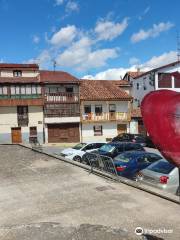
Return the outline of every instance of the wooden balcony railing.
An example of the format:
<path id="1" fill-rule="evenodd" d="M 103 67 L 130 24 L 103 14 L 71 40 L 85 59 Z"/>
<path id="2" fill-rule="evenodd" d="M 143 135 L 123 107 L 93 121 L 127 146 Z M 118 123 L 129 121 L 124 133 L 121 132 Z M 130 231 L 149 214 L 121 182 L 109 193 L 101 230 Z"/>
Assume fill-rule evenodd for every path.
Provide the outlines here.
<path id="1" fill-rule="evenodd" d="M 107 112 L 108 113 L 104 113 L 96 115 L 95 113 L 83 114 L 81 117 L 81 121 L 86 122 L 90 122 L 107 121 L 130 121 L 130 113 L 122 112 L 115 112 L 111 113 Z"/>
<path id="2" fill-rule="evenodd" d="M 42 98 L 42 95 L 40 94 L 11 94 L 13 95 L 9 94 L 5 95 L 0 94 L 0 100 L 3 99 L 1 100 L 8 99 L 37 99 Z"/>
<path id="3" fill-rule="evenodd" d="M 45 102 L 48 103 L 75 103 L 79 102 L 79 94 L 75 93 L 46 93 L 45 96 Z"/>

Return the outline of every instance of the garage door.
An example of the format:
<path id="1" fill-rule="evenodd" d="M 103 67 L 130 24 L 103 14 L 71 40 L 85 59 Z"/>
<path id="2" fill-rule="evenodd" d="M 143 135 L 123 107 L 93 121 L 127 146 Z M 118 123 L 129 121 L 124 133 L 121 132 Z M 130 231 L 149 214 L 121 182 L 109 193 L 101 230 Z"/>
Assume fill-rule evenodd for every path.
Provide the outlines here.
<path id="1" fill-rule="evenodd" d="M 79 124 L 77 123 L 70 123 L 65 124 L 49 124 L 48 127 L 48 141 L 49 143 L 53 143 L 74 142 L 78 142 L 80 141 L 79 130 Z"/>

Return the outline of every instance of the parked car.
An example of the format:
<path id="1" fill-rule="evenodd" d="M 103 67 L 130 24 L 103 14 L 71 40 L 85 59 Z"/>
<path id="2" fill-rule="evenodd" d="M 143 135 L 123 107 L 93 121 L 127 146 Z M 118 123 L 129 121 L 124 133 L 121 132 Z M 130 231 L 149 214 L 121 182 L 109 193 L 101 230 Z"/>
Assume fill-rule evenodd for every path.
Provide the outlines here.
<path id="1" fill-rule="evenodd" d="M 138 143 L 145 147 L 146 145 L 146 147 L 155 148 L 155 146 L 152 141 L 150 137 L 149 136 L 145 136 L 141 134 L 133 134 L 127 133 L 124 133 L 120 134 L 112 139 L 112 142 L 122 142 L 120 141 L 133 142 Z"/>
<path id="2" fill-rule="evenodd" d="M 163 158 L 160 155 L 153 153 L 142 151 L 128 151 L 130 152 L 125 152 L 116 156 L 114 159 L 114 164 L 118 175 L 132 179 L 136 179 L 136 174 L 141 170 L 147 167 L 151 164 Z"/>
<path id="3" fill-rule="evenodd" d="M 93 154 L 101 155 L 101 156 L 105 156 L 113 158 L 122 153 L 126 151 L 136 150 L 137 151 L 145 151 L 143 147 L 140 144 L 127 142 L 111 142 L 104 145 L 97 150 L 95 151 L 90 152 L 93 153 L 92 155 L 90 155 L 87 153 L 83 155 L 82 161 L 90 166 L 89 159 L 94 157 L 93 156 Z"/>
<path id="4" fill-rule="evenodd" d="M 145 169 L 141 171 L 137 174 L 137 181 L 139 181 L 141 182 L 149 185 L 166 191 L 177 195 L 179 194 L 179 176 L 178 169 L 176 166 L 164 159 L 162 159 L 152 164 Z"/>
<path id="5" fill-rule="evenodd" d="M 93 142 L 89 143 L 80 143 L 71 148 L 64 149 L 60 154 L 60 156 L 67 158 L 67 159 L 81 162 L 82 158 L 82 157 L 86 152 L 90 152 L 96 150 L 101 147 L 105 144 L 107 144 L 104 142 Z"/>

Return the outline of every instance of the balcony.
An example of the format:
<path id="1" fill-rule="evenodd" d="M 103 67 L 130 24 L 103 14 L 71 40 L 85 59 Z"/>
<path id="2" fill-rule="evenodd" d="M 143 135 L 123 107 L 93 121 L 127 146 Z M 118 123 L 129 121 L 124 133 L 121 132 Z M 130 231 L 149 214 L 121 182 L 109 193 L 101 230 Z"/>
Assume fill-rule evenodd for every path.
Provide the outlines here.
<path id="1" fill-rule="evenodd" d="M 27 114 L 19 114 L 17 115 L 18 123 L 19 128 L 20 127 L 24 126 L 28 126 L 29 121 L 28 116 Z"/>
<path id="2" fill-rule="evenodd" d="M 78 103 L 79 101 L 79 94 L 77 93 L 46 93 L 45 96 L 45 102 L 48 103 Z"/>
<path id="3" fill-rule="evenodd" d="M 130 113 L 122 112 L 106 112 L 108 113 L 104 113 L 96 115 L 95 113 L 83 114 L 81 117 L 81 121 L 84 122 L 94 122 L 111 121 L 121 121 L 123 122 L 130 121 L 131 117 L 130 118 Z"/>
<path id="4" fill-rule="evenodd" d="M 8 95 L 0 95 L 0 105 L 3 106 L 15 106 L 20 105 L 18 106 L 29 105 L 40 106 L 44 105 L 44 101 L 41 94 L 28 94 L 30 95 L 22 94 L 13 95 L 9 94 L 10 95 L 6 94 Z"/>
<path id="5" fill-rule="evenodd" d="M 3 99 L 33 99 L 42 98 L 42 95 L 40 94 L 11 94 L 13 95 L 9 94 L 4 95 L 0 94 L 0 100 Z"/>

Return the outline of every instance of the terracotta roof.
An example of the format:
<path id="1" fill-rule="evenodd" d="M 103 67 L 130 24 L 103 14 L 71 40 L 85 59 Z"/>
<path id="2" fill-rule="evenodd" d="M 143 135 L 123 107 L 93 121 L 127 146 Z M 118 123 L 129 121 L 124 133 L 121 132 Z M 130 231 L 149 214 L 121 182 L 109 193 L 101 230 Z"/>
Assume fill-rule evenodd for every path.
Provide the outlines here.
<path id="1" fill-rule="evenodd" d="M 81 100 L 91 100 L 89 101 L 98 100 L 122 100 L 122 101 L 130 100 L 133 98 L 131 96 L 114 84 L 114 81 L 110 80 L 88 80 L 82 79 L 84 80 L 80 80 L 80 94 Z"/>
<path id="2" fill-rule="evenodd" d="M 133 78 L 135 78 L 143 74 L 145 72 L 137 71 L 130 71 L 126 73 L 128 75 Z"/>
<path id="3" fill-rule="evenodd" d="M 10 69 L 8 68 L 13 69 L 25 69 L 38 70 L 39 68 L 40 67 L 36 64 L 24 64 L 8 63 L 0 63 L 0 67 L 1 71 L 3 69 Z"/>
<path id="4" fill-rule="evenodd" d="M 164 68 L 173 66 L 177 64 L 180 64 L 180 61 L 176 61 L 174 62 L 173 62 L 169 64 L 161 66 L 162 67 L 155 68 L 143 73 L 143 74 L 140 75 L 135 77 L 135 79 L 139 77 L 143 76 L 152 72 L 155 72 L 160 70 Z"/>
<path id="5" fill-rule="evenodd" d="M 126 80 L 118 80 L 114 81 L 115 84 L 123 87 L 124 86 L 131 86 L 130 82 Z"/>
<path id="6" fill-rule="evenodd" d="M 0 77 L 0 83 L 38 83 L 40 82 L 38 77 Z"/>
<path id="7" fill-rule="evenodd" d="M 40 82 L 46 83 L 44 82 L 51 83 L 79 83 L 79 79 L 78 79 L 70 74 L 66 72 L 60 71 L 51 71 L 41 70 L 40 73 Z"/>
<path id="8" fill-rule="evenodd" d="M 142 117 L 141 113 L 141 109 L 139 108 L 135 108 L 137 109 L 132 109 L 131 113 L 131 117 L 134 118 L 141 118 Z"/>

